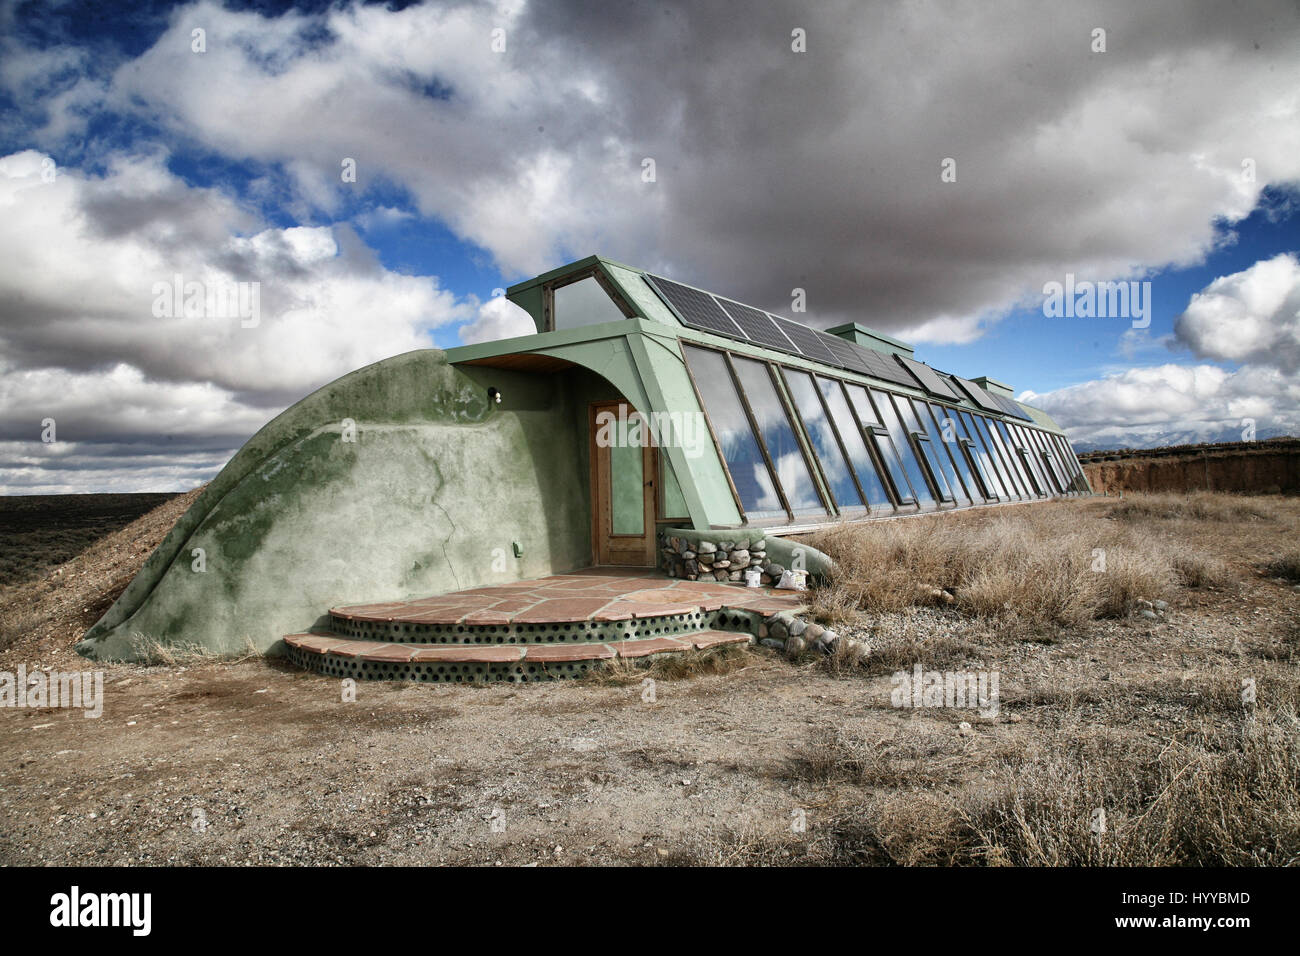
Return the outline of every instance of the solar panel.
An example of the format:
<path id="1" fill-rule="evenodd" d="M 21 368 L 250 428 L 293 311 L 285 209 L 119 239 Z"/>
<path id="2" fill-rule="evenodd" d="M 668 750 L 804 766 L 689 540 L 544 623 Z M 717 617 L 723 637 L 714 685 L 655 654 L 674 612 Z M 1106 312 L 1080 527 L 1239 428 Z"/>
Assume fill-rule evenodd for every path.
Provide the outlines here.
<path id="1" fill-rule="evenodd" d="M 903 366 L 929 394 L 942 398 L 959 399 L 959 395 L 938 376 L 928 365 L 900 355 L 894 356 Z"/>
<path id="2" fill-rule="evenodd" d="M 876 350 L 854 344 L 854 349 L 867 368 L 867 374 L 886 381 L 915 388 L 915 383 L 889 356 Z"/>
<path id="3" fill-rule="evenodd" d="M 1017 418 L 1032 422 L 1033 420 L 1014 399 L 995 393 L 990 392 L 991 397 L 998 403 L 1007 414 Z"/>
<path id="4" fill-rule="evenodd" d="M 686 325 L 699 329 L 745 340 L 744 334 L 720 306 L 711 294 L 662 278 L 647 275 L 646 278 L 672 308 Z"/>
<path id="5" fill-rule="evenodd" d="M 798 349 L 803 356 L 812 360 L 839 367 L 835 356 L 826 345 L 822 343 L 813 329 L 777 316 L 771 316 L 776 325 Z"/>
<path id="6" fill-rule="evenodd" d="M 869 370 L 866 364 L 858 354 L 853 344 L 846 340 L 834 335 L 824 334 L 823 342 L 835 356 L 839 367 L 865 375 L 870 374 Z"/>
<path id="7" fill-rule="evenodd" d="M 799 354 L 797 349 L 775 324 L 768 314 L 758 309 L 728 300 L 717 298 L 719 303 L 751 341 L 788 352 Z"/>
<path id="8" fill-rule="evenodd" d="M 972 402 L 986 411 L 999 412 L 1003 411 L 1002 407 L 995 401 L 992 395 L 973 382 L 953 374 L 952 378 L 969 397 Z"/>

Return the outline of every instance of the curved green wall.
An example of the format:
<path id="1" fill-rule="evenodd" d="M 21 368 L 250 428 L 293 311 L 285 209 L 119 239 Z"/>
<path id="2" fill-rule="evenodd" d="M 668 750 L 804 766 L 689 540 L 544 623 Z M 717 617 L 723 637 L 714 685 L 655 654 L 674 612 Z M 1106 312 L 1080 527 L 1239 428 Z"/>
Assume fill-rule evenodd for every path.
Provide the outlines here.
<path id="1" fill-rule="evenodd" d="M 100 659 L 136 659 L 149 641 L 230 654 L 252 644 L 260 650 L 276 650 L 282 636 L 311 626 L 331 606 L 429 595 L 467 587 L 518 580 L 585 566 L 591 557 L 588 482 L 581 463 L 581 418 L 563 378 L 449 366 L 441 350 L 423 350 L 399 355 L 348 374 L 295 404 L 260 430 L 205 489 L 116 602 L 76 647 L 84 655 Z M 489 382 L 504 393 L 500 406 L 486 397 Z M 346 441 L 345 419 L 354 422 L 356 441 Z M 196 570 L 194 549 L 203 549 L 205 570 Z"/>

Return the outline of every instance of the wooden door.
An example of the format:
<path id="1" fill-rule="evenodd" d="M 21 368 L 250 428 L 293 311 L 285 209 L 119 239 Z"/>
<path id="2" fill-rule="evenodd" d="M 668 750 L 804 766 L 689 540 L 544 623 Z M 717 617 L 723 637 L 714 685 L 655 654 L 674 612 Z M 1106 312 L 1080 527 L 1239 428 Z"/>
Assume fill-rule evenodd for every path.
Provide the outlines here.
<path id="1" fill-rule="evenodd" d="M 592 466 L 593 552 L 596 565 L 651 567 L 655 565 L 655 532 L 656 502 L 654 449 L 646 429 L 641 426 L 639 414 L 626 403 L 593 403 L 590 413 L 590 449 Z"/>

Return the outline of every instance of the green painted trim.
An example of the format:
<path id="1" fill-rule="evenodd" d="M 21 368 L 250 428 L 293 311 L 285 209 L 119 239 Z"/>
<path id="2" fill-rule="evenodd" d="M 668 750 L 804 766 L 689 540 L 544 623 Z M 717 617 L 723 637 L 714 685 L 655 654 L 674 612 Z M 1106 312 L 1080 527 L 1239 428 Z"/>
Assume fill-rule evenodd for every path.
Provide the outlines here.
<path id="1" fill-rule="evenodd" d="M 612 267 L 641 274 L 643 270 L 599 255 L 592 255 L 582 259 L 573 261 L 542 274 L 509 286 L 506 290 L 506 295 L 511 298 L 518 293 L 533 287 L 540 286 L 573 273 L 596 267 Z"/>
<path id="2" fill-rule="evenodd" d="M 725 469 L 707 432 L 698 436 L 697 456 L 692 457 L 685 448 L 677 446 L 662 447 L 659 452 L 667 457 L 680 486 L 692 524 L 698 527 L 707 527 L 713 524 L 739 524 L 741 517 L 731 493 Z M 691 386 L 684 359 L 675 338 L 654 336 L 628 336 L 629 349 L 640 369 L 652 409 L 658 411 L 677 411 L 700 416 L 698 421 L 703 422 L 704 418 Z M 653 351 L 647 347 L 647 342 L 659 347 Z"/>

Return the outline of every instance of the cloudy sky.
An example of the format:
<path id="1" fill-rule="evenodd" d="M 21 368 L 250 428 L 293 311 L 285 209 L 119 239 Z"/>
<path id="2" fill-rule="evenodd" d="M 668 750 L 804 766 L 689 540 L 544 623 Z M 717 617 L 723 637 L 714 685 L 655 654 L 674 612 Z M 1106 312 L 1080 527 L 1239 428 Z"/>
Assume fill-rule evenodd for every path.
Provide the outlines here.
<path id="1" fill-rule="evenodd" d="M 524 333 L 532 326 L 493 290 L 595 252 L 791 315 L 792 289 L 806 290 L 807 322 L 822 327 L 853 319 L 917 343 L 917 357 L 957 374 L 996 376 L 1057 417 L 1080 448 L 1239 439 L 1249 419 L 1259 437 L 1300 433 L 1300 16 L 1295 2 L 649 3 L 566 2 L 360 3 L 17 3 L 0 1 L 0 493 L 183 490 L 211 477 L 247 437 L 291 402 L 345 372 L 397 352 Z M 1127 308 L 1053 309 L 1050 290 L 1099 282 L 1137 283 Z M 205 289 L 259 291 L 254 322 L 247 296 L 186 315 L 183 290 L 196 281 Z"/>

